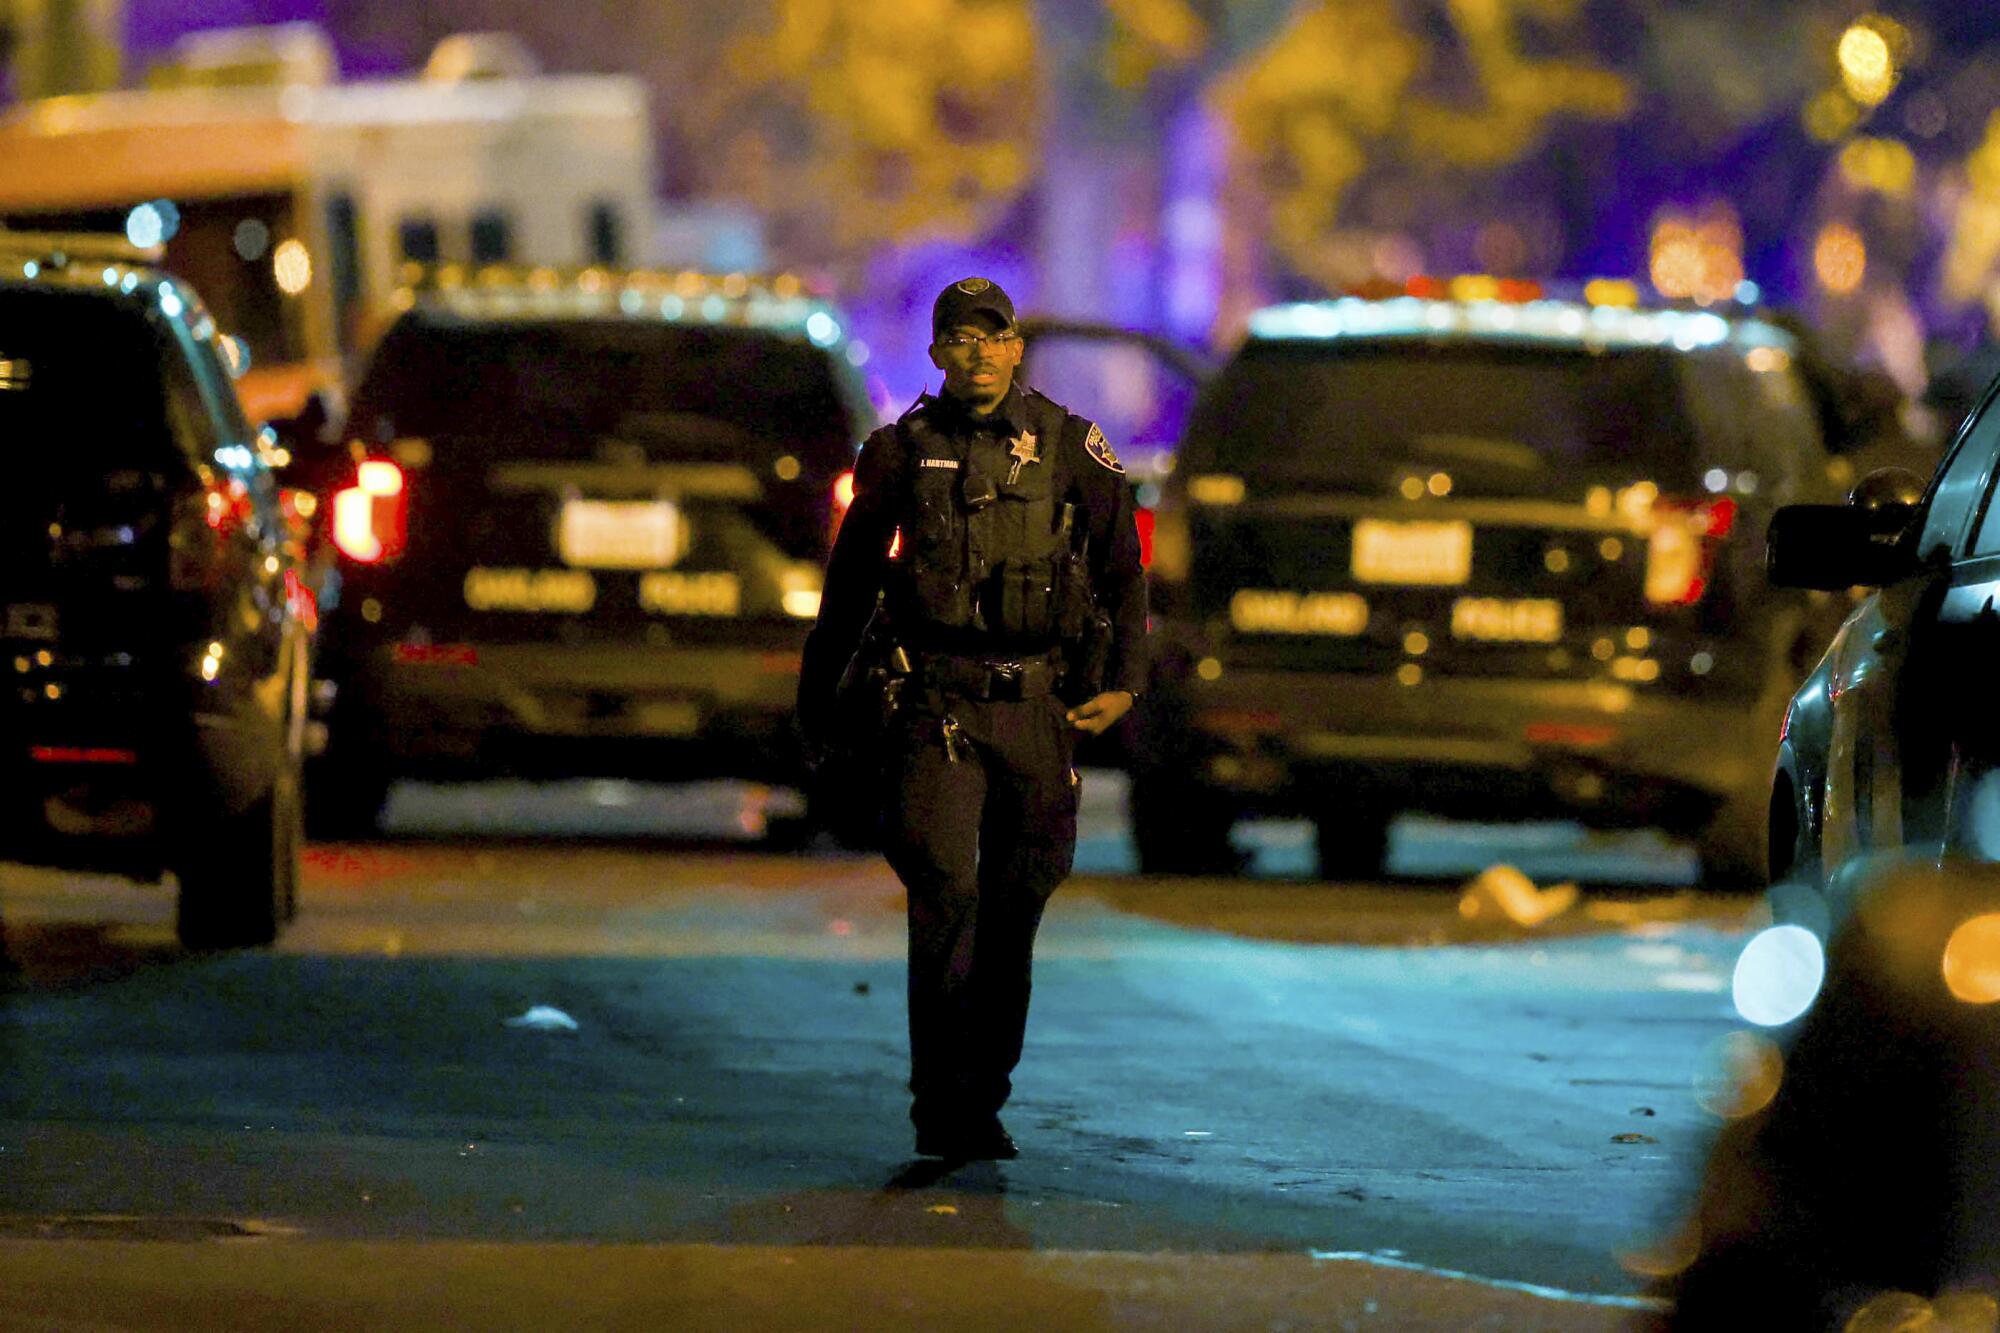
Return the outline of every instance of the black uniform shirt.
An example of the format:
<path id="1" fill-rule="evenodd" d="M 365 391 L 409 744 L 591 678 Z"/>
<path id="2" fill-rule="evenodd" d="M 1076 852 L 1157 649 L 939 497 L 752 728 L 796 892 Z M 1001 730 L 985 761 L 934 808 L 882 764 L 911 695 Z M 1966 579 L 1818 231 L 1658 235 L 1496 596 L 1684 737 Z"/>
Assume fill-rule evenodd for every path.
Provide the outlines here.
<path id="1" fill-rule="evenodd" d="M 863 445 L 855 471 L 855 498 L 841 525 L 827 569 L 818 618 L 805 646 L 799 690 L 800 716 L 810 738 L 826 718 L 839 677 L 856 648 L 887 579 L 889 549 L 899 517 L 897 494 L 915 461 L 909 457 L 904 433 L 895 425 L 876 430 Z M 1071 451 L 1062 461 L 1070 498 L 1080 498 L 1080 517 L 1088 533 L 1089 572 L 1096 600 L 1112 618 L 1113 644 L 1105 688 L 1141 692 L 1146 680 L 1147 600 L 1131 485 L 1093 426 L 1087 448 L 1079 431 L 1061 430 L 1044 447 Z M 988 417 L 976 417 L 948 395 L 921 399 L 910 415 L 923 413 L 930 428 L 956 436 L 971 435 L 964 452 L 1001 483 L 1012 463 L 1005 446 L 1029 426 L 1036 407 L 1060 408 L 1017 383 Z"/>

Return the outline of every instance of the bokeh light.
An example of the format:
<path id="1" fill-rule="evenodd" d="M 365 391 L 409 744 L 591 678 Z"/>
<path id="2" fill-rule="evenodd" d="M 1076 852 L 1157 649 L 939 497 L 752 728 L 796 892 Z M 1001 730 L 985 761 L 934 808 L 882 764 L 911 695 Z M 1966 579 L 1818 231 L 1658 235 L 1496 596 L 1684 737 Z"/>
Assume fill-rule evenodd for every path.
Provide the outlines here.
<path id="1" fill-rule="evenodd" d="M 1859 123 L 1863 110 L 1850 96 L 1837 89 L 1829 89 L 1816 96 L 1807 103 L 1803 113 L 1804 125 L 1813 137 L 1824 142 L 1833 142 L 1845 135 Z"/>
<path id="2" fill-rule="evenodd" d="M 1993 1333 L 2000 1324 L 2000 1302 L 1986 1292 L 1973 1290 L 1946 1291 L 1933 1300 L 1908 1291 L 1890 1290 L 1875 1293 L 1850 1315 L 1842 1327 L 1842 1333 L 1917 1333 Z"/>
<path id="3" fill-rule="evenodd" d="M 1852 188 L 1877 191 L 1893 198 L 1907 197 L 1915 185 L 1917 169 L 1916 157 L 1908 146 L 1894 139 L 1861 137 L 1850 141 L 1841 151 L 1838 164 L 1843 178 Z"/>
<path id="4" fill-rule="evenodd" d="M 1988 1004 L 2000 999 L 2000 914 L 1987 913 L 1970 918 L 1954 929 L 1945 947 L 1942 962 L 1944 981 L 1955 998 L 1970 1004 Z"/>
<path id="5" fill-rule="evenodd" d="M 1701 1231 L 1697 1218 L 1690 1216 L 1675 1227 L 1655 1237 L 1642 1247 L 1620 1252 L 1618 1258 L 1621 1268 L 1638 1276 L 1660 1279 L 1673 1277 L 1688 1269 L 1700 1255 Z"/>
<path id="6" fill-rule="evenodd" d="M 1875 106 L 1885 100 L 1896 85 L 1898 73 L 1890 41 L 1879 23 L 1864 19 L 1853 24 L 1844 32 L 1838 43 L 1837 56 L 1843 87 L 1855 101 L 1866 106 Z"/>
<path id="7" fill-rule="evenodd" d="M 1848 295 L 1858 290 L 1866 273 L 1867 255 L 1865 242 L 1858 232 L 1848 225 L 1835 222 L 1823 227 L 1815 243 L 1813 257 L 1815 275 L 1821 286 L 1832 295 Z"/>
<path id="8" fill-rule="evenodd" d="M 294 237 L 279 244 L 274 252 L 272 261 L 274 278 L 282 291 L 289 295 L 299 295 L 309 287 L 313 276 L 313 268 L 310 254 L 304 243 Z"/>
<path id="9" fill-rule="evenodd" d="M 1649 277 L 1661 295 L 1672 300 L 1692 299 L 1705 305 L 1730 300 L 1745 277 L 1742 258 L 1743 240 L 1741 228 L 1732 210 L 1720 205 L 1695 218 L 1668 212 L 1655 221 L 1650 242 Z"/>
<path id="10" fill-rule="evenodd" d="M 1695 1080 L 1695 1097 L 1698 1105 L 1712 1115 L 1725 1120 L 1743 1119 L 1764 1109 L 1775 1096 L 1783 1079 L 1784 1057 L 1774 1042 L 1754 1032 L 1738 1031 L 1721 1038 L 1710 1047 Z"/>
<path id="11" fill-rule="evenodd" d="M 1735 1007 L 1746 1020 L 1761 1026 L 1779 1026 L 1794 1021 L 1809 1009 L 1819 993 L 1825 974 L 1825 953 L 1818 937 L 1803 927 L 1789 924 L 1772 926 L 1756 934 L 1744 948 L 1735 968 L 1732 990 Z"/>
<path id="12" fill-rule="evenodd" d="M 125 223 L 126 238 L 134 246 L 148 249 L 165 244 L 178 233 L 180 222 L 179 209 L 169 200 L 153 200 L 134 207 L 127 216 Z"/>

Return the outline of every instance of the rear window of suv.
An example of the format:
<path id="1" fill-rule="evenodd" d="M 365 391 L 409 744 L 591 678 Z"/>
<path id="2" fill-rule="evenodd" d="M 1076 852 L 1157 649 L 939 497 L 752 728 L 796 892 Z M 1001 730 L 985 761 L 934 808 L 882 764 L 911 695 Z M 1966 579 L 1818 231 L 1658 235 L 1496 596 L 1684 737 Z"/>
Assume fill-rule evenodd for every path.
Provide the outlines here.
<path id="1" fill-rule="evenodd" d="M 1445 344 L 1408 340 L 1362 342 L 1259 340 L 1248 343 L 1205 393 L 1190 425 L 1187 465 L 1275 485 L 1374 490 L 1396 472 L 1415 465 L 1465 466 L 1502 473 L 1572 475 L 1581 470 L 1687 472 L 1695 467 L 1695 430 L 1685 411 L 1676 353 L 1647 348 L 1608 350 L 1466 342 Z"/>
<path id="2" fill-rule="evenodd" d="M 746 457 L 845 449 L 848 464 L 858 427 L 828 352 L 809 343 L 758 329 L 607 320 L 465 322 L 426 318 L 403 320 L 388 333 L 375 355 L 355 407 L 357 431 L 382 441 L 392 436 L 467 437 L 502 446 L 510 459 L 585 460 L 596 456 L 605 442 L 643 450 L 649 462 L 740 461 Z"/>
<path id="3" fill-rule="evenodd" d="M 138 309 L 97 295 L 51 290 L 0 290 L 0 434 L 23 450 L 35 450 L 47 463 L 82 458 L 90 469 L 129 465 L 156 466 L 174 457 L 163 410 L 162 352 L 156 336 Z M 80 456 L 73 444 L 88 439 L 90 448 Z"/>

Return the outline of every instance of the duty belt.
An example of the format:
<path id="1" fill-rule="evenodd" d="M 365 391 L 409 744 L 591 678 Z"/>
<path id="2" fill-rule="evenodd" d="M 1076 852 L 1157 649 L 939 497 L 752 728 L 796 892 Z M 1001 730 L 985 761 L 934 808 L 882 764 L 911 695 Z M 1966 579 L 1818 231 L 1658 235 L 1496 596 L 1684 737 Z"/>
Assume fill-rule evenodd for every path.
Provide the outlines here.
<path id="1" fill-rule="evenodd" d="M 1020 701 L 1043 697 L 1055 692 L 1059 679 L 1059 668 L 1054 658 L 1046 655 L 1009 659 L 991 659 L 939 655 L 923 657 L 920 671 L 923 682 L 946 693 L 980 701 Z"/>

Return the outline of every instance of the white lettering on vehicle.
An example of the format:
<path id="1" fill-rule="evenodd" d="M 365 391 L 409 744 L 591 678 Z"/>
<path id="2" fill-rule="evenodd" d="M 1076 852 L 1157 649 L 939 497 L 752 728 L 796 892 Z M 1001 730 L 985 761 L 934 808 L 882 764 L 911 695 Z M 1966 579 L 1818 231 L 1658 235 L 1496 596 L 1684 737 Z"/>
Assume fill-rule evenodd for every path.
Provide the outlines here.
<path id="1" fill-rule="evenodd" d="M 655 571 L 640 577 L 638 592 L 641 607 L 661 615 L 733 617 L 741 613 L 741 586 L 739 576 L 729 571 L 688 572 L 684 571 Z"/>
<path id="2" fill-rule="evenodd" d="M 1361 595 L 1350 592 L 1301 592 L 1283 590 L 1241 589 L 1234 594 L 1230 603 L 1230 619 L 1234 629 L 1250 633 L 1355 636 L 1365 631 L 1369 616 L 1368 604 Z"/>
<path id="3" fill-rule="evenodd" d="M 1454 638 L 1490 642 L 1554 642 L 1561 638 L 1563 627 L 1562 603 L 1552 599 L 1517 599 L 1462 597 L 1453 602 L 1451 614 L 1451 632 Z"/>
<path id="4" fill-rule="evenodd" d="M 584 570 L 475 567 L 467 571 L 463 584 L 464 599 L 471 609 L 485 611 L 584 613 L 593 608 L 597 593 L 595 580 Z"/>

